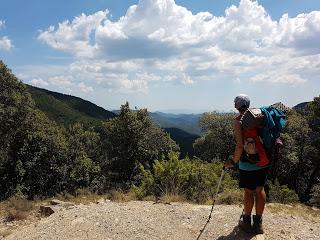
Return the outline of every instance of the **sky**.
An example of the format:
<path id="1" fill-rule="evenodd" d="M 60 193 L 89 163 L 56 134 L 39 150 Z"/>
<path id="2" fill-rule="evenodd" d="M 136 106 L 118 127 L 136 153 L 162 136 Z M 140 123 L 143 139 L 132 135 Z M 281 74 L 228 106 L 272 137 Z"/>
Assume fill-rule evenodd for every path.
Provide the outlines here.
<path id="1" fill-rule="evenodd" d="M 320 0 L 262 0 L 258 1 L 246 0 L 112 0 L 27 0 L 2 0 L 0 10 L 0 58 L 12 71 L 21 80 L 25 83 L 54 91 L 81 97 L 109 110 L 117 109 L 128 100 L 131 107 L 146 108 L 151 111 L 159 111 L 181 113 L 200 113 L 206 111 L 234 111 L 233 100 L 237 94 L 246 94 L 250 96 L 252 107 L 266 106 L 280 101 L 290 107 L 320 95 Z"/>

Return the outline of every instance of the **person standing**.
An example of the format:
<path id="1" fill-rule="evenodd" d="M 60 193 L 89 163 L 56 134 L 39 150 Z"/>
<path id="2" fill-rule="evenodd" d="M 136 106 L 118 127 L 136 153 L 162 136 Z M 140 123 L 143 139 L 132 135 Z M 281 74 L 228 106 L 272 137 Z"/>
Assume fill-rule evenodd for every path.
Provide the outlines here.
<path id="1" fill-rule="evenodd" d="M 235 119 L 234 124 L 234 135 L 236 143 L 233 159 L 226 161 L 224 165 L 227 169 L 239 163 L 239 170 L 240 174 L 239 187 L 244 189 L 244 197 L 243 201 L 244 205 L 244 214 L 242 214 L 241 219 L 238 226 L 247 233 L 254 232 L 257 234 L 263 234 L 264 232 L 262 222 L 262 216 L 264 211 L 266 200 L 266 195 L 264 188 L 266 182 L 269 165 L 269 160 L 261 139 L 258 132 L 259 128 L 242 128 L 240 120 L 245 111 L 250 107 L 250 99 L 247 95 L 241 94 L 234 99 L 235 108 L 238 110 L 239 114 Z M 251 217 L 252 211 L 254 204 L 256 215 L 253 215 L 253 225 L 251 225 Z"/>

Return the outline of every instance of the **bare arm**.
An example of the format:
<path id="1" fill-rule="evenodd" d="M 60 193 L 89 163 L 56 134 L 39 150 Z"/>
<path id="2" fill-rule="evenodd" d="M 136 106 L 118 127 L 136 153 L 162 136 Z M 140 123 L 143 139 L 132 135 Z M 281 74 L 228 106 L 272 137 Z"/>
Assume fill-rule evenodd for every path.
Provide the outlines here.
<path id="1" fill-rule="evenodd" d="M 243 140 L 241 126 L 240 122 L 237 120 L 235 120 L 234 125 L 234 134 L 236 142 L 236 146 L 235 148 L 233 160 L 234 162 L 238 162 L 240 159 L 242 154 L 243 148 Z"/>

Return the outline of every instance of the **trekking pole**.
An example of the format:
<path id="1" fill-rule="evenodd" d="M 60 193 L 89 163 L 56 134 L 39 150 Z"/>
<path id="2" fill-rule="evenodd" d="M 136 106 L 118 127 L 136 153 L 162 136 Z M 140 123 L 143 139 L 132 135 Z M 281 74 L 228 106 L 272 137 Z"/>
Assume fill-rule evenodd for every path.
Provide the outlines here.
<path id="1" fill-rule="evenodd" d="M 224 175 L 225 169 L 225 167 L 223 167 L 219 181 L 217 187 L 213 201 L 212 208 L 211 206 L 211 211 L 207 221 L 204 226 L 200 231 L 199 236 L 198 234 L 197 240 L 199 240 L 206 227 L 210 221 L 212 216 L 213 209 L 215 204 L 216 198 L 218 194 L 222 180 Z"/>

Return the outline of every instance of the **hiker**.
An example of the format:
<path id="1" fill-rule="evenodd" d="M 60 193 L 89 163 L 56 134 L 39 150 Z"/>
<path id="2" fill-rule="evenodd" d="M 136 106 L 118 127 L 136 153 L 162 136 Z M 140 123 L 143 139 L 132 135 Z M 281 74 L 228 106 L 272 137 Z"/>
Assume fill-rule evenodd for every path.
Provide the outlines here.
<path id="1" fill-rule="evenodd" d="M 235 103 L 235 107 L 239 112 L 239 116 L 236 117 L 234 123 L 234 133 L 236 144 L 233 159 L 226 161 L 224 166 L 227 168 L 233 167 L 234 165 L 239 164 L 240 179 L 239 183 L 239 187 L 244 189 L 244 211 L 239 222 L 239 227 L 244 231 L 249 233 L 253 231 L 257 234 L 263 234 L 262 217 L 266 200 L 266 195 L 264 188 L 266 182 L 269 163 L 266 151 L 258 134 L 258 128 L 241 128 L 240 120 L 245 111 L 250 107 L 250 100 L 247 95 L 241 94 L 235 98 L 234 103 Z M 254 203 L 255 203 L 255 207 L 256 215 L 253 215 L 253 225 L 251 225 L 251 215 Z"/>

